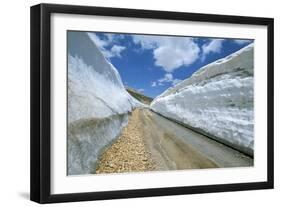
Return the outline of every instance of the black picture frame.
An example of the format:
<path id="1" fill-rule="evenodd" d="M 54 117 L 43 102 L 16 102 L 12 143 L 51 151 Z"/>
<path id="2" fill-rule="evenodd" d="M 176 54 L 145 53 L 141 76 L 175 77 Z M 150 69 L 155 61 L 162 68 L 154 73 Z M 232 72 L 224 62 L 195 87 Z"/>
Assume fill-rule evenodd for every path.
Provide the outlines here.
<path id="1" fill-rule="evenodd" d="M 186 194 L 205 193 L 231 191 L 253 190 L 258 189 L 272 189 L 274 186 L 274 150 L 273 144 L 274 128 L 274 64 L 274 20 L 270 18 L 206 14 L 143 10 L 112 8 L 48 4 L 40 4 L 31 7 L 31 34 L 30 39 L 31 55 L 30 59 L 31 65 L 31 145 L 30 159 L 31 161 L 30 188 L 30 199 L 35 202 L 42 203 L 81 201 L 109 199 L 127 198 L 153 196 L 160 196 Z M 254 25 L 263 25 L 267 27 L 267 56 L 268 60 L 267 65 L 267 73 L 268 77 L 267 86 L 267 91 L 268 95 L 267 100 L 267 125 L 268 129 L 267 134 L 267 181 L 263 182 L 257 182 L 226 184 L 195 186 L 143 189 L 114 191 L 98 192 L 91 192 L 67 194 L 51 194 L 50 172 L 51 168 L 50 152 L 51 148 L 50 138 L 51 122 L 51 92 L 50 47 L 50 35 L 51 29 L 50 16 L 54 13 L 59 13 L 123 17 L 145 18 L 201 22 L 212 23 L 212 22 Z"/>

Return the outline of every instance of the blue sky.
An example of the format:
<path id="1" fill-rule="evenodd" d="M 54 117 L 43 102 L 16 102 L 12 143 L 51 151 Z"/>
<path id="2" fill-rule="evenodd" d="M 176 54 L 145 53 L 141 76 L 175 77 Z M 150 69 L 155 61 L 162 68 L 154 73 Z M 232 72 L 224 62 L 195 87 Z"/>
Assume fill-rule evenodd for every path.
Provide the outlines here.
<path id="1" fill-rule="evenodd" d="M 141 35 L 110 33 L 92 32 L 88 35 L 108 60 L 116 67 L 125 85 L 140 91 L 144 94 L 153 98 L 165 91 L 166 89 L 187 78 L 203 66 L 216 60 L 224 57 L 244 47 L 254 41 L 251 40 L 214 38 L 196 37 L 163 36 L 153 35 Z"/>

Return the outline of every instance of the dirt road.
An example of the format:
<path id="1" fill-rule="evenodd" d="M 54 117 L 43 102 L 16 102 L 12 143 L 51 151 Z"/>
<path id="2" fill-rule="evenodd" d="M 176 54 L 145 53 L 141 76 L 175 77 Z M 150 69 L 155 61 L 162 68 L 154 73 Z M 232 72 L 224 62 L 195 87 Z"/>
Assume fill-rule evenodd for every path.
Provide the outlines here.
<path id="1" fill-rule="evenodd" d="M 253 165 L 253 159 L 241 153 L 215 141 L 203 135 L 197 133 L 157 114 L 148 109 L 136 109 L 132 113 L 127 126 L 123 129 L 122 133 L 115 143 L 106 150 L 101 156 L 96 173 L 128 172 L 135 171 L 168 170 L 193 169 L 205 168 L 228 167 L 240 167 Z"/>

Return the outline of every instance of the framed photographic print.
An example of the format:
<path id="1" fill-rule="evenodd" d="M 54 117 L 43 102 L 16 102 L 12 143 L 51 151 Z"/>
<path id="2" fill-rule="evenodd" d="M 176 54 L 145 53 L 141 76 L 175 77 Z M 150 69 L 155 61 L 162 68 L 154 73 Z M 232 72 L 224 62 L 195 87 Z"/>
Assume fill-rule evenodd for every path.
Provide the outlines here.
<path id="1" fill-rule="evenodd" d="M 261 189 L 273 189 L 273 19 L 269 18 L 233 16 L 112 8 L 46 4 L 31 6 L 31 200 L 42 203 L 78 201 L 216 192 Z"/>

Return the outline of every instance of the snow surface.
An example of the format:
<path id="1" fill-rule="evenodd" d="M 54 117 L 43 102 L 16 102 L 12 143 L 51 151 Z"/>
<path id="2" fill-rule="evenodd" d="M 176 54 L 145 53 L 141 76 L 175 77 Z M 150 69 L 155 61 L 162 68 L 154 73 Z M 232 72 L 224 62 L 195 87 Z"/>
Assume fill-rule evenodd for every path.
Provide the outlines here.
<path id="1" fill-rule="evenodd" d="M 232 54 L 205 66 L 200 69 L 190 77 L 177 84 L 177 85 L 168 89 L 159 96 L 155 98 L 151 104 L 151 108 L 156 112 L 201 132 L 217 140 L 233 147 L 249 155 L 253 155 L 254 141 L 254 122 L 253 99 L 254 93 L 253 88 L 254 84 L 253 75 L 253 43 Z"/>
<path id="2" fill-rule="evenodd" d="M 120 133 L 122 129 L 128 122 L 128 112 L 132 111 L 134 107 L 142 105 L 126 91 L 119 74 L 112 64 L 110 64 L 90 39 L 87 33 L 83 32 L 68 32 L 68 175 L 72 175 L 93 173 L 95 169 L 97 160 L 99 155 L 105 147 L 111 143 Z"/>

